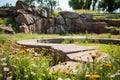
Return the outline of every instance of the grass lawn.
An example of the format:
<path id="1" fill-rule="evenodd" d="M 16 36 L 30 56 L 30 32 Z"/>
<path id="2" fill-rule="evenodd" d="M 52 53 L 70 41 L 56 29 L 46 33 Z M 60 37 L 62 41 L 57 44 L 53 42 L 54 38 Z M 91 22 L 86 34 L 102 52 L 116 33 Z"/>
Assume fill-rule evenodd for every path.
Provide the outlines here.
<path id="1" fill-rule="evenodd" d="M 10 40 L 16 41 L 20 40 L 33 39 L 47 38 L 61 38 L 67 36 L 71 37 L 72 36 L 84 36 L 90 38 L 109 38 L 120 39 L 120 35 L 104 34 L 66 34 L 62 35 L 56 34 L 24 34 L 21 33 L 17 34 L 13 34 L 15 35 L 7 34 L 0 34 L 0 43 L 1 41 Z"/>

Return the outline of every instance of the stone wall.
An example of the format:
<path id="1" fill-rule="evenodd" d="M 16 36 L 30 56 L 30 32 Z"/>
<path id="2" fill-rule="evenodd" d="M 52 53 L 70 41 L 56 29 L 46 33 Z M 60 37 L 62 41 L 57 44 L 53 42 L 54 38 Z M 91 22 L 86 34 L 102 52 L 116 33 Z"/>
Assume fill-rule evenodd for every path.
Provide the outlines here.
<path id="1" fill-rule="evenodd" d="M 19 30 L 20 32 L 29 33 L 47 33 L 51 34 L 56 33 L 64 33 L 68 32 L 69 33 L 85 33 L 86 31 L 92 33 L 109 33 L 107 32 L 115 33 L 113 32 L 117 30 L 115 29 L 114 31 L 110 29 L 106 29 L 107 24 L 104 22 L 94 22 L 93 19 L 93 15 L 89 14 L 82 14 L 80 15 L 74 12 L 65 11 L 58 13 L 60 14 L 56 17 L 50 17 L 52 16 L 51 12 L 52 13 L 51 9 L 47 8 L 48 7 L 43 7 L 41 10 L 37 7 L 28 5 L 28 4 L 21 1 L 17 1 L 16 6 L 13 8 L 6 11 L 2 11 L 2 13 L 0 10 L 0 15 L 9 16 L 13 17 L 15 20 L 19 25 Z M 119 34 L 119 33 L 120 32 L 116 33 Z"/>

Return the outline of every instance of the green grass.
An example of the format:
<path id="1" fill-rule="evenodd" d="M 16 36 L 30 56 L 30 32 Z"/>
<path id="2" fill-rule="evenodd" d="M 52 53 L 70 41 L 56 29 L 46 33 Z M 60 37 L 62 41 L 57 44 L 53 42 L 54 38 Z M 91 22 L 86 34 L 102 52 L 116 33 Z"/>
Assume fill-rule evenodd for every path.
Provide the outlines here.
<path id="1" fill-rule="evenodd" d="M 2 80 L 6 80 L 6 78 L 12 77 L 12 79 L 19 80 L 57 80 L 61 78 L 63 79 L 78 80 L 92 80 L 90 79 L 85 77 L 86 72 L 90 74 L 93 74 L 92 67 L 93 63 L 82 63 L 83 66 L 81 67 L 84 67 L 82 71 L 83 72 L 79 72 L 75 75 L 76 74 L 69 74 L 56 72 L 50 73 L 50 68 L 53 66 L 54 62 L 53 57 L 56 52 L 55 52 L 52 50 L 51 52 L 50 49 L 42 48 L 30 48 L 18 45 L 13 42 L 9 41 L 7 41 L 1 44 L 0 45 L 0 72 L 0 79 Z M 96 74 L 100 75 L 100 79 L 97 80 L 110 80 L 110 78 L 109 76 L 113 74 L 119 69 L 120 69 L 119 66 L 120 46 L 118 45 L 107 44 L 89 43 L 85 41 L 83 42 L 78 41 L 74 40 L 72 43 L 77 45 L 88 46 L 99 46 L 97 49 L 103 52 L 107 53 L 111 55 L 113 59 L 109 60 L 110 64 L 112 65 L 111 67 L 107 67 L 101 66 L 103 63 L 107 63 L 107 58 L 105 62 L 101 62 L 99 63 L 95 62 L 94 65 L 96 66 L 94 69 L 95 74 Z M 4 68 L 8 68 L 9 70 L 10 71 L 5 71 Z M 64 43 L 71 43 L 72 42 L 68 40 L 66 41 L 69 41 Z M 45 54 L 48 53 L 50 54 L 45 56 Z M 37 54 L 37 55 L 34 54 L 38 53 Z M 115 79 L 118 80 L 120 79 Z"/>
<path id="2" fill-rule="evenodd" d="M 94 18 L 95 20 L 99 19 L 108 20 L 120 20 L 120 14 L 94 14 Z"/>
<path id="3" fill-rule="evenodd" d="M 63 42 L 66 44 L 69 43 L 78 45 L 87 46 L 98 46 L 96 49 L 111 55 L 112 59 L 109 60 L 110 64 L 112 65 L 111 67 L 107 67 L 101 66 L 103 63 L 107 63 L 108 60 L 107 60 L 103 62 L 95 62 L 94 65 L 97 66 L 93 69 L 93 66 L 92 68 L 93 63 L 82 63 L 84 68 L 83 68 L 82 72 L 78 72 L 75 76 L 75 74 L 68 74 L 56 72 L 50 73 L 50 68 L 55 64 L 57 60 L 54 60 L 54 54 L 58 53 L 56 51 L 44 48 L 30 48 L 23 46 L 18 45 L 14 42 L 14 41 L 28 39 L 43 38 L 55 38 L 62 37 L 62 36 L 54 34 L 55 35 L 35 34 L 16 34 L 9 36 L 11 35 L 2 34 L 0 37 L 1 40 L 4 39 L 4 42 L 0 44 L 0 79 L 2 80 L 6 80 L 6 78 L 12 77 L 12 79 L 17 80 L 57 80 L 61 78 L 64 80 L 64 79 L 77 80 L 90 80 L 90 79 L 85 77 L 85 75 L 86 73 L 93 74 L 93 72 L 96 74 L 100 75 L 100 79 L 97 80 L 110 80 L 110 78 L 109 76 L 113 74 L 119 69 L 120 69 L 119 64 L 120 58 L 119 60 L 120 52 L 120 45 L 106 44 L 93 43 L 89 43 L 89 41 L 85 40 L 80 41 L 82 40 L 67 39 Z M 8 70 L 10 71 L 5 71 L 4 68 L 10 69 Z M 89 36 L 88 34 L 86 35 L 86 34 L 84 35 Z M 45 55 L 48 54 L 49 52 L 49 55 Z M 77 34 L 72 34 L 75 35 Z M 59 59 L 58 55 L 57 56 Z M 115 79 L 118 80 L 120 79 Z M 71 36 L 70 34 L 69 36 Z M 9 41 L 10 39 L 11 41 Z M 15 40 L 13 41 L 11 40 Z M 93 70 L 95 71 L 91 71 Z"/>
<path id="4" fill-rule="evenodd" d="M 12 34 L 14 35 L 8 34 L 0 34 L 0 42 L 3 41 L 9 40 L 16 41 L 21 40 L 34 39 L 47 38 L 61 38 L 67 36 L 72 37 L 79 36 L 83 36 L 89 38 L 109 38 L 120 39 L 120 35 L 104 34 L 66 34 L 62 35 L 56 34 L 28 34 L 21 33 L 17 34 Z"/>
<path id="5" fill-rule="evenodd" d="M 107 38 L 120 39 L 120 35 L 116 35 L 108 33 L 102 34 L 98 34 L 92 33 L 88 34 L 87 32 L 87 34 L 83 33 L 85 34 L 81 33 L 79 34 L 66 34 L 62 36 L 68 36 L 72 37 L 77 36 L 84 36 L 88 38 Z"/>
<path id="6" fill-rule="evenodd" d="M 99 12 L 98 11 L 94 11 L 90 10 L 81 9 L 79 10 L 74 10 L 76 13 L 81 14 L 99 14 Z"/>
<path id="7" fill-rule="evenodd" d="M 18 34 L 13 34 L 15 35 L 7 34 L 0 34 L 0 41 L 11 40 L 15 41 L 22 40 L 30 39 L 34 39 L 47 38 L 59 38 L 60 36 L 56 34 L 51 34 L 53 35 L 49 34 L 28 34 L 20 33 Z"/>

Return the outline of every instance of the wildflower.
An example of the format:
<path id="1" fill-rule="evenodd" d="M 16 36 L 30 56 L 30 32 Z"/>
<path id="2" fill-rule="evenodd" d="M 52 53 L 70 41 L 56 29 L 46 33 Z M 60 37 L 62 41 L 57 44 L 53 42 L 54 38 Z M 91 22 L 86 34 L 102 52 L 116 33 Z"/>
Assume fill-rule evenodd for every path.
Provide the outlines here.
<path id="1" fill-rule="evenodd" d="M 2 73 L 1 75 L 0 73 L 0 78 L 3 77 Z"/>
<path id="2" fill-rule="evenodd" d="M 62 65 L 67 65 L 67 62 L 63 62 Z"/>
<path id="3" fill-rule="evenodd" d="M 64 80 L 62 78 L 58 78 L 57 80 Z"/>
<path id="4" fill-rule="evenodd" d="M 7 63 L 2 63 L 1 66 L 5 67 L 6 65 L 7 67 Z"/>
<path id="5" fill-rule="evenodd" d="M 92 80 L 100 78 L 100 75 L 96 74 L 92 74 L 94 75 L 90 75 L 90 79 L 92 79 Z"/>
<path id="6" fill-rule="evenodd" d="M 88 52 L 89 55 L 92 55 L 92 52 Z"/>
<path id="7" fill-rule="evenodd" d="M 30 57 L 26 57 L 27 60 L 31 58 Z"/>
<path id="8" fill-rule="evenodd" d="M 77 69 L 79 66 L 79 64 L 77 63 L 75 65 Z"/>
<path id="9" fill-rule="evenodd" d="M 97 57 L 100 57 L 102 55 L 101 52 L 96 51 L 95 53 Z"/>
<path id="10" fill-rule="evenodd" d="M 35 76 L 37 74 L 35 72 L 31 72 L 31 75 Z"/>
<path id="11" fill-rule="evenodd" d="M 100 77 L 100 75 L 96 74 L 92 74 L 90 75 L 85 75 L 85 77 L 88 77 L 92 80 L 101 78 Z"/>
<path id="12" fill-rule="evenodd" d="M 32 64 L 30 65 L 36 68 L 37 66 L 38 65 Z"/>
<path id="13" fill-rule="evenodd" d="M 16 60 L 20 60 L 21 59 L 17 57 Z"/>
<path id="14" fill-rule="evenodd" d="M 6 80 L 12 80 L 12 76 L 8 77 L 7 76 Z"/>
<path id="15" fill-rule="evenodd" d="M 41 58 L 43 56 L 40 54 L 34 53 L 34 56 L 37 57 Z"/>
<path id="16" fill-rule="evenodd" d="M 68 70 L 64 69 L 60 71 L 64 74 L 68 73 L 67 72 L 67 71 Z"/>
<path id="17" fill-rule="evenodd" d="M 36 51 L 41 50 L 38 48 L 33 49 Z"/>
<path id="18" fill-rule="evenodd" d="M 14 68 L 18 67 L 16 65 L 12 65 L 13 69 Z"/>
<path id="19" fill-rule="evenodd" d="M 11 70 L 9 68 L 5 67 L 3 69 L 4 72 L 9 72 Z"/>
<path id="20" fill-rule="evenodd" d="M 25 50 L 22 50 L 18 53 L 23 54 L 25 53 Z"/>
<path id="21" fill-rule="evenodd" d="M 56 73 L 60 72 L 60 69 L 59 68 L 55 70 Z"/>
<path id="22" fill-rule="evenodd" d="M 70 78 L 66 78 L 65 80 L 72 80 Z"/>
<path id="23" fill-rule="evenodd" d="M 47 49 L 43 47 L 42 50 L 46 50 Z"/>
<path id="24" fill-rule="evenodd" d="M 1 58 L 0 61 L 6 61 L 6 58 Z"/>
<path id="25" fill-rule="evenodd" d="M 112 65 L 107 63 L 103 63 L 105 64 L 102 64 L 102 66 L 111 67 Z"/>

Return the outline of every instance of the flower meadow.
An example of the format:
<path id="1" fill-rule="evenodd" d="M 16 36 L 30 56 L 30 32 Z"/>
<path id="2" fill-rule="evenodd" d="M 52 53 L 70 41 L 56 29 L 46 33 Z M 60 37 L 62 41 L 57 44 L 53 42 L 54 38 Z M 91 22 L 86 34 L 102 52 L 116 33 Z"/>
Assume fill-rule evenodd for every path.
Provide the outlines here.
<path id="1" fill-rule="evenodd" d="M 117 47 L 110 46 L 106 48 L 105 52 L 109 52 L 111 57 L 110 59 L 107 59 L 104 61 L 97 62 L 96 60 L 96 56 L 93 56 L 93 62 L 80 62 L 82 66 L 82 70 L 79 70 L 79 68 L 77 64 L 73 65 L 78 71 L 74 74 L 68 73 L 66 72 L 70 69 L 70 65 L 69 68 L 62 71 L 59 69 L 55 70 L 54 72 L 50 72 L 51 67 L 57 64 L 66 65 L 67 63 L 60 62 L 59 58 L 60 58 L 59 52 L 56 51 L 52 49 L 47 49 L 43 47 L 41 48 L 29 48 L 25 46 L 21 46 L 17 44 L 16 43 L 16 42 L 8 40 L 9 41 L 1 42 L 0 45 L 0 80 L 119 80 L 119 75 L 120 65 L 120 57 L 119 59 L 120 51 L 120 46 L 118 45 L 115 46 Z M 89 53 L 90 55 L 93 53 Z M 72 69 L 71 70 L 72 72 Z"/>

